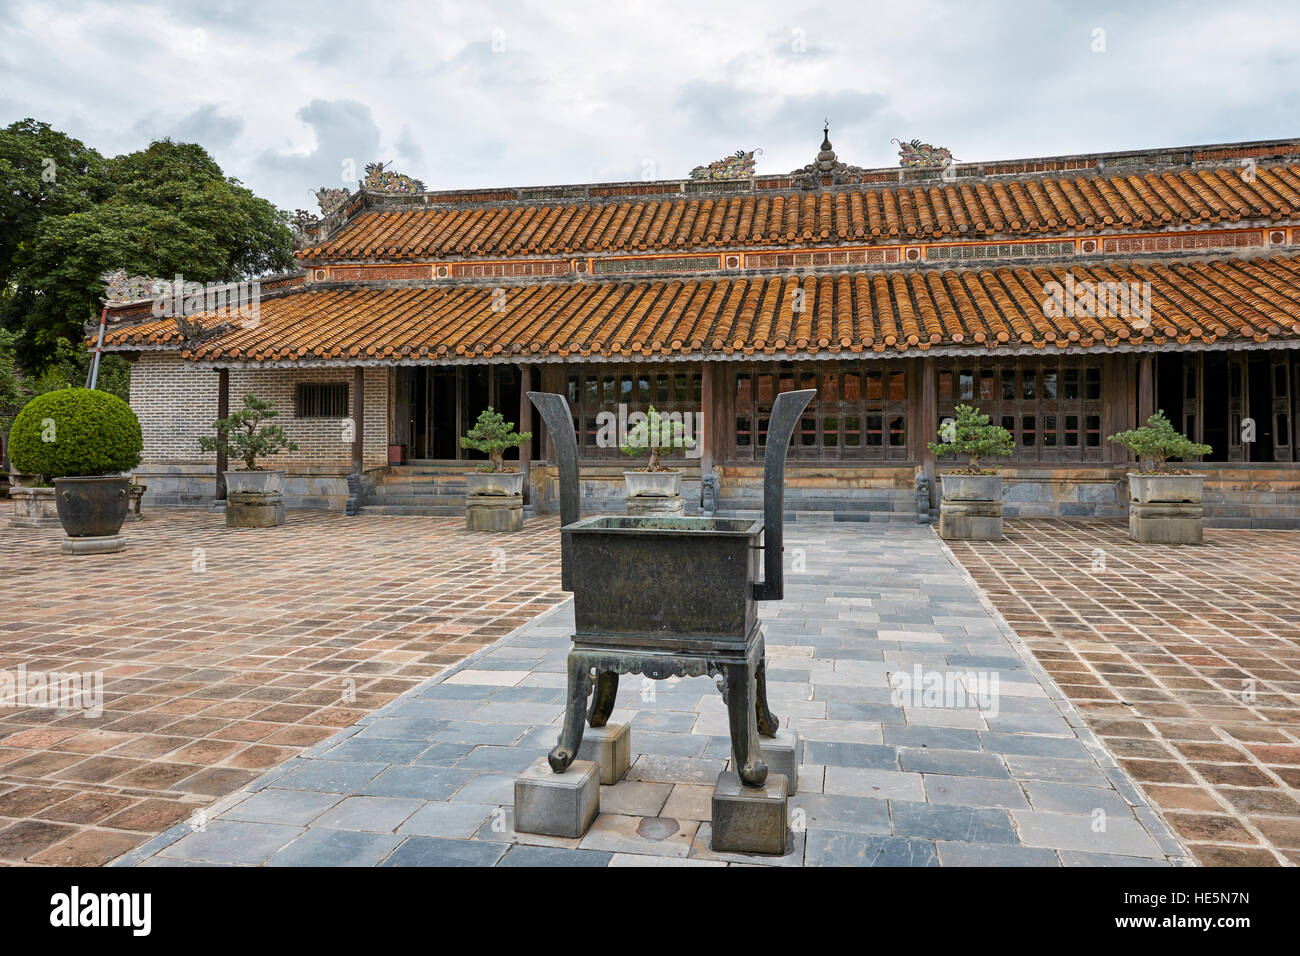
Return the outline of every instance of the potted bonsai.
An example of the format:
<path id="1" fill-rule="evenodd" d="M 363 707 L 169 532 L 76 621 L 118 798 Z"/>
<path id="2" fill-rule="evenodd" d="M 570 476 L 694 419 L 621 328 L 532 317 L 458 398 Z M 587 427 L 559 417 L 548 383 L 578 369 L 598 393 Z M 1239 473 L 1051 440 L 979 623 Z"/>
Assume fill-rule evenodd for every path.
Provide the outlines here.
<path id="1" fill-rule="evenodd" d="M 276 526 L 284 524 L 284 509 L 281 495 L 285 473 L 284 469 L 266 469 L 258 466 L 257 459 L 272 456 L 284 450 L 296 451 L 298 446 L 290 440 L 280 426 L 265 423 L 279 415 L 271 402 L 248 393 L 243 399 L 243 405 L 226 418 L 212 423 L 217 435 L 199 437 L 202 450 L 224 452 L 228 459 L 242 461 L 245 469 L 226 471 L 225 478 L 227 495 L 226 526 L 243 528 Z"/>
<path id="2" fill-rule="evenodd" d="M 681 494 L 681 470 L 662 465 L 662 456 L 695 446 L 694 439 L 685 436 L 683 423 L 662 415 L 651 405 L 646 415 L 630 428 L 621 451 L 630 457 L 649 457 L 648 464 L 643 468 L 624 471 L 628 513 L 635 515 L 667 514 L 681 516 L 684 512 Z"/>
<path id="3" fill-rule="evenodd" d="M 521 446 L 532 439 L 531 432 L 516 433 L 513 423 L 505 421 L 502 415 L 489 406 L 479 416 L 475 424 L 460 440 L 460 447 L 485 453 L 489 460 L 476 471 L 466 475 L 466 528 L 471 531 L 517 531 L 523 528 L 523 471 L 505 472 L 503 455 L 508 448 Z"/>
<path id="4" fill-rule="evenodd" d="M 944 422 L 939 431 L 940 441 L 928 443 L 929 450 L 937 456 L 952 454 L 968 457 L 967 467 L 940 474 L 942 493 L 940 511 L 939 533 L 942 538 L 964 540 L 1002 540 L 1002 479 L 995 469 L 981 467 L 981 459 L 1006 456 L 1015 450 L 1014 438 L 1005 428 L 989 424 L 989 416 L 968 405 L 956 405 L 954 419 Z"/>
<path id="5" fill-rule="evenodd" d="M 1212 452 L 1211 446 L 1194 442 L 1176 430 L 1161 409 L 1149 417 L 1145 425 L 1109 436 L 1109 440 L 1119 443 L 1138 459 L 1138 471 L 1128 473 L 1130 503 L 1129 516 L 1130 538 L 1145 543 L 1198 544 L 1203 541 L 1203 515 L 1202 498 L 1204 474 L 1183 470 L 1169 470 L 1169 459 L 1184 460 Z"/>
<path id="6" fill-rule="evenodd" d="M 51 496 L 66 537 L 61 546 L 64 554 L 113 553 L 126 548 L 120 532 L 129 505 L 130 471 L 140 463 L 143 444 L 141 428 L 135 413 L 125 401 L 104 391 L 68 387 L 40 395 L 27 404 L 15 419 L 10 435 L 10 458 L 18 472 L 36 476 L 38 486 L 54 485 Z"/>

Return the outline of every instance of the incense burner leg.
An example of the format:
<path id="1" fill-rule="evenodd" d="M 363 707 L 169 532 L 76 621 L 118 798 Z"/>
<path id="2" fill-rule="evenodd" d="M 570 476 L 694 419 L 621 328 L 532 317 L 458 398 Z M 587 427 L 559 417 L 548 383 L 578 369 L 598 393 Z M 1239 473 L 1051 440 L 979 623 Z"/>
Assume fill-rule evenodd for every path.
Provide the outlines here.
<path id="1" fill-rule="evenodd" d="M 726 694 L 733 756 L 736 769 L 744 784 L 750 787 L 761 787 L 766 780 L 768 769 L 762 758 L 758 736 L 754 667 L 750 662 L 725 665 Z"/>
<path id="2" fill-rule="evenodd" d="M 591 728 L 605 727 L 615 705 L 619 682 L 619 676 L 616 672 L 605 671 L 598 674 L 596 681 L 595 689 L 589 713 L 589 721 Z"/>
<path id="3" fill-rule="evenodd" d="M 548 761 L 554 773 L 564 773 L 576 758 L 583 736 L 588 696 L 591 690 L 591 668 L 582 654 L 571 651 L 568 657 L 568 675 L 567 700 L 562 730 L 556 745 L 548 754 Z"/>
<path id="4" fill-rule="evenodd" d="M 765 658 L 760 658 L 755 671 L 756 697 L 755 701 L 756 711 L 757 730 L 760 735 L 770 738 L 775 736 L 780 726 L 779 718 L 771 712 L 768 705 L 766 687 L 766 663 Z"/>

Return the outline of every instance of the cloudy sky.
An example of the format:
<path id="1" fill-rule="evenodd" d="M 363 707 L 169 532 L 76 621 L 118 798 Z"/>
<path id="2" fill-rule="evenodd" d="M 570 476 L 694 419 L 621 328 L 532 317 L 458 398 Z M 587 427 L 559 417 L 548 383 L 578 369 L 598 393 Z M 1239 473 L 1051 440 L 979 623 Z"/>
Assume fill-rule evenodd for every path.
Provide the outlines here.
<path id="1" fill-rule="evenodd" d="M 948 145 L 960 161 L 1300 136 L 1300 22 L 1294 2 L 999 2 L 987 0 L 824 3 L 688 0 L 557 0 L 353 3 L 234 0 L 223 2 L 156 3 L 0 0 L 0 124 L 35 116 L 109 154 L 135 150 L 164 135 L 205 145 L 227 172 L 285 209 L 314 208 L 310 187 L 354 185 L 365 162 L 384 159 L 436 189 L 679 177 L 736 149 L 761 147 L 759 173 L 783 173 L 813 160 L 825 116 L 840 159 L 861 166 L 896 165 L 895 137 Z"/>

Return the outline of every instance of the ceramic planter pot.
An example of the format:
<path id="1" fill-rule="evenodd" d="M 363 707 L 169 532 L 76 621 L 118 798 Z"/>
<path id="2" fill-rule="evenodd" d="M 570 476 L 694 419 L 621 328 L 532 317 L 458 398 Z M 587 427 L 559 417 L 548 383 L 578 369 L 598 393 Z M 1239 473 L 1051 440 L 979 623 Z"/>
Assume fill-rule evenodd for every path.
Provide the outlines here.
<path id="1" fill-rule="evenodd" d="M 958 501 L 1001 501 L 1002 476 L 998 475 L 977 475 L 941 474 L 942 494 L 943 499 Z"/>
<path id="2" fill-rule="evenodd" d="M 466 488 L 467 496 L 514 496 L 522 494 L 524 475 L 520 471 L 499 473 L 475 471 L 466 475 Z"/>
<path id="3" fill-rule="evenodd" d="M 1180 502 L 1201 503 L 1205 474 L 1178 475 L 1170 474 L 1144 474 L 1128 473 L 1130 500 L 1144 504 L 1168 502 Z"/>
<path id="4" fill-rule="evenodd" d="M 129 505 L 130 477 L 111 477 L 68 477 L 54 479 L 54 494 L 59 520 L 67 536 L 71 538 L 114 536 L 118 534 L 126 517 Z"/>
<path id="5" fill-rule="evenodd" d="M 225 472 L 226 491 L 228 495 L 243 494 L 279 495 L 282 491 L 286 471 L 282 470 L 242 470 Z"/>
<path id="6" fill-rule="evenodd" d="M 660 472 L 638 471 L 627 471 L 623 472 L 628 497 L 673 497 L 680 494 L 682 473 L 678 470 Z"/>

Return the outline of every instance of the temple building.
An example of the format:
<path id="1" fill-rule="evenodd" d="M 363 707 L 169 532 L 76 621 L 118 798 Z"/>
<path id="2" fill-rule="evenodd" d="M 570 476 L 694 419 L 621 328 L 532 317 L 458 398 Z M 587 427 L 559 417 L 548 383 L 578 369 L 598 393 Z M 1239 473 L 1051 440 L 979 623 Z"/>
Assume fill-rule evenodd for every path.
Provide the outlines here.
<path id="1" fill-rule="evenodd" d="M 558 507 L 548 435 L 522 395 L 530 389 L 565 393 L 578 435 L 586 510 L 620 510 L 626 459 L 608 435 L 609 420 L 653 407 L 700 423 L 697 447 L 679 463 L 690 510 L 758 511 L 767 415 L 778 392 L 817 388 L 790 449 L 786 509 L 844 520 L 916 520 L 918 476 L 944 468 L 926 448 L 956 404 L 973 404 L 1014 434 L 1017 452 L 1003 463 L 1007 515 L 1120 517 L 1126 513 L 1128 454 L 1108 437 L 1162 409 L 1179 429 L 1214 448 L 1205 460 L 1207 520 L 1218 526 L 1300 527 L 1300 433 L 1300 139 L 974 163 L 913 141 L 893 168 L 862 168 L 842 162 L 826 134 L 811 164 L 786 174 L 757 174 L 753 153 L 737 153 L 678 180 L 438 191 L 375 164 L 356 191 L 321 190 L 321 217 L 298 214 L 298 271 L 261 280 L 257 309 L 157 316 L 157 302 L 129 297 L 111 308 L 105 348 L 132 360 L 131 399 L 144 427 L 146 504 L 204 505 L 221 494 L 219 463 L 196 440 L 247 392 L 273 400 L 297 451 L 285 455 L 287 504 L 373 513 L 449 514 L 460 509 L 458 478 L 482 457 L 460 449 L 459 439 L 489 404 L 535 433 L 524 459 L 530 504 L 541 512 Z"/>

